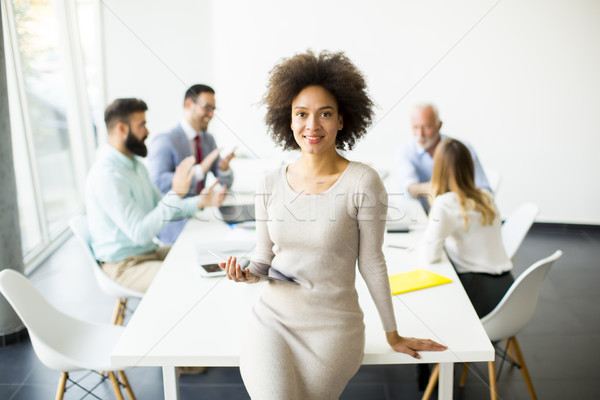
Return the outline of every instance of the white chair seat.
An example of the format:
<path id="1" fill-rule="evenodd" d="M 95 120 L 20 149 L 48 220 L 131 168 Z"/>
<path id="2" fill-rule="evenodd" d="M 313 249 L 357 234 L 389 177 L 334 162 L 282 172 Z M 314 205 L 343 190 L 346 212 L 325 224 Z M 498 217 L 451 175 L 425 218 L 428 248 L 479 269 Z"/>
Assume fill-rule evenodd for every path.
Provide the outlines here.
<path id="1" fill-rule="evenodd" d="M 27 327 L 35 353 L 43 364 L 54 370 L 62 372 L 64 377 L 59 384 L 60 394 L 57 398 L 62 398 L 62 392 L 69 372 L 84 370 L 106 371 L 117 371 L 123 380 L 127 380 L 121 371 L 127 366 L 121 365 L 111 365 L 110 354 L 124 330 L 121 326 L 86 322 L 72 317 L 60 311 L 48 302 L 33 285 L 22 274 L 10 269 L 0 270 L 0 291 Z M 109 372 L 111 379 L 116 392 L 119 386 L 113 373 Z M 126 382 L 125 386 L 133 399 L 131 390 Z M 117 398 L 123 398 L 119 391 Z"/>
<path id="2" fill-rule="evenodd" d="M 65 337 L 64 335 L 57 337 L 40 336 L 30 332 L 30 336 L 34 349 L 40 360 L 48 367 L 57 371 L 71 372 L 81 370 L 111 371 L 116 370 L 123 370 L 129 366 L 123 365 L 113 365 L 110 360 L 110 353 L 115 346 L 125 327 L 114 325 L 105 325 L 88 323 L 76 320 L 62 326 L 60 331 L 73 331 L 73 336 Z"/>

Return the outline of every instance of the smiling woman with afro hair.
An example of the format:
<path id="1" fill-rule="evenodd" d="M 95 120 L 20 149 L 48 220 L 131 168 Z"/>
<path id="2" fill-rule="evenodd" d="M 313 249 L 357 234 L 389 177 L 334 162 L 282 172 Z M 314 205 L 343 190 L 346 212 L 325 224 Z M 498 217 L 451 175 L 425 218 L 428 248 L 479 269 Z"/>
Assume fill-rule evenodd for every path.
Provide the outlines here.
<path id="1" fill-rule="evenodd" d="M 256 191 L 256 246 L 249 265 L 244 271 L 233 256 L 221 265 L 230 280 L 249 283 L 275 277 L 288 277 L 294 284 L 271 279 L 261 289 L 261 294 L 253 307 L 244 330 L 240 358 L 240 372 L 251 399 L 270 400 L 321 400 L 338 399 L 349 381 L 359 368 L 364 357 L 365 327 L 355 285 L 357 266 L 376 304 L 388 343 L 394 350 L 419 358 L 418 350 L 445 350 L 444 346 L 429 340 L 401 337 L 397 331 L 385 258 L 382 251 L 387 209 L 387 192 L 377 172 L 366 164 L 347 160 L 337 150 L 352 148 L 365 133 L 373 117 L 373 104 L 367 94 L 364 77 L 343 53 L 322 52 L 318 55 L 308 51 L 283 60 L 272 70 L 264 102 L 267 106 L 266 122 L 275 141 L 285 149 L 301 149 L 301 158 L 264 175 Z"/>
<path id="2" fill-rule="evenodd" d="M 338 104 L 338 112 L 343 117 L 344 127 L 338 133 L 336 140 L 336 148 L 343 150 L 351 150 L 358 139 L 365 135 L 373 119 L 373 103 L 367 93 L 367 88 L 364 76 L 349 59 L 341 52 L 335 53 L 324 51 L 317 55 L 310 51 L 285 59 L 271 70 L 267 90 L 262 102 L 268 107 L 265 121 L 275 142 L 287 150 L 300 149 L 290 128 L 292 102 L 299 92 L 309 86 L 321 86 L 333 95 Z"/>

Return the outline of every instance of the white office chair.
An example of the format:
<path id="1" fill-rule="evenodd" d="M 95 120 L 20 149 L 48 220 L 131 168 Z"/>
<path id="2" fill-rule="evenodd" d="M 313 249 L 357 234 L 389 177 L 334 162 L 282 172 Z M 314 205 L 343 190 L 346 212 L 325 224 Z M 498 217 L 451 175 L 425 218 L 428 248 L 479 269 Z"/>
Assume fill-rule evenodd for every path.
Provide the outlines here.
<path id="1" fill-rule="evenodd" d="M 56 395 L 57 400 L 62 399 L 66 386 L 67 380 L 73 382 L 69 377 L 69 372 L 85 370 L 102 371 L 107 371 L 117 399 L 122 400 L 123 396 L 120 389 L 122 383 L 130 399 L 135 400 L 134 395 L 123 370 L 125 366 L 110 365 L 110 353 L 124 330 L 124 327 L 105 324 L 97 324 L 81 321 L 59 311 L 46 301 L 35 287 L 22 274 L 10 269 L 0 270 L 0 291 L 11 305 L 28 330 L 34 350 L 41 362 L 48 367 L 61 373 Z M 121 379 L 120 383 L 115 375 L 115 371 Z"/>
<path id="2" fill-rule="evenodd" d="M 530 321 L 537 305 L 541 285 L 550 268 L 556 260 L 562 256 L 562 251 L 558 250 L 555 253 L 533 264 L 516 279 L 497 306 L 488 314 L 480 320 L 491 342 L 495 343 L 502 340 L 506 340 L 506 350 L 512 362 L 521 369 L 532 400 L 537 399 L 527 368 L 517 341 L 516 336 Z M 491 400 L 497 400 L 495 361 L 489 361 L 488 365 Z M 437 382 L 439 372 L 439 364 L 434 370 L 422 399 L 428 400 Z M 459 386 L 464 386 L 469 365 L 465 362 Z"/>
<path id="3" fill-rule="evenodd" d="M 69 223 L 70 227 L 85 253 L 86 263 L 91 269 L 101 290 L 108 295 L 118 298 L 111 322 L 116 325 L 122 325 L 126 310 L 128 298 L 142 298 L 144 293 L 130 289 L 119 284 L 113 280 L 102 270 L 93 253 L 90 245 L 91 241 L 91 237 L 89 232 L 86 215 L 73 217 Z"/>
<path id="4" fill-rule="evenodd" d="M 501 228 L 502 241 L 509 259 L 513 260 L 517 251 L 521 245 L 525 237 L 539 212 L 539 208 L 534 203 L 525 203 L 517 208 L 505 221 Z"/>
<path id="5" fill-rule="evenodd" d="M 501 175 L 495 170 L 487 169 L 486 168 L 484 172 L 490 187 L 495 197 L 496 195 L 499 190 L 501 182 Z"/>

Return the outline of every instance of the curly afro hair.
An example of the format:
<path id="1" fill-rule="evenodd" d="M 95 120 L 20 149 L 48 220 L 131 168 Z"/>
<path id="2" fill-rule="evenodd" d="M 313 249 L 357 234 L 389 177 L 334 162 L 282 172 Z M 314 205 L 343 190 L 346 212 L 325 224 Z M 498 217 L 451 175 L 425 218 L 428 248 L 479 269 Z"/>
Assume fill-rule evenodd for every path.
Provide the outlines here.
<path id="1" fill-rule="evenodd" d="M 343 118 L 343 129 L 338 132 L 336 139 L 336 148 L 343 150 L 351 150 L 355 144 L 366 132 L 372 122 L 374 105 L 367 93 L 366 81 L 363 75 L 343 52 L 335 52 L 323 51 L 316 56 L 310 49 L 304 53 L 297 54 L 290 58 L 284 59 L 270 71 L 270 76 L 263 102 L 267 107 L 267 113 L 265 119 L 268 130 L 276 144 L 281 145 L 284 150 L 300 149 L 291 131 L 292 105 L 293 100 L 304 88 L 314 85 L 321 86 L 331 93 L 338 103 L 338 112 Z"/>

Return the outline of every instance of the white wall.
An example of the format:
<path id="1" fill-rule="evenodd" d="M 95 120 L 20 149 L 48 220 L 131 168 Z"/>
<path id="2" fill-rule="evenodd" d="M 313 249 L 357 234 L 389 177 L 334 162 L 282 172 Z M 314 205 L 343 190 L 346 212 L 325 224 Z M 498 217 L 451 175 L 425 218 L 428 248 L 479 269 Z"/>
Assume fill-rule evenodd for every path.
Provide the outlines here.
<path id="1" fill-rule="evenodd" d="M 109 102 L 118 97 L 137 97 L 145 100 L 149 107 L 147 115 L 149 130 L 153 133 L 161 132 L 175 125 L 182 114 L 184 94 L 188 87 L 200 80 L 211 82 L 215 80 L 213 59 L 214 47 L 212 31 L 211 3 L 191 0 L 165 1 L 149 1 L 133 0 L 129 1 L 107 0 L 102 2 L 102 14 L 104 29 L 104 45 L 107 93 Z"/>
<path id="2" fill-rule="evenodd" d="M 392 168 L 395 148 L 410 137 L 408 116 L 411 104 L 428 99 L 438 104 L 446 133 L 469 141 L 476 149 L 485 167 L 498 171 L 503 178 L 497 200 L 504 216 L 524 201 L 533 201 L 542 208 L 538 221 L 600 224 L 600 192 L 596 183 L 600 177 L 600 138 L 596 121 L 600 103 L 600 2 L 594 1 L 422 1 L 387 2 L 382 0 L 326 2 L 234 1 L 109 1 L 104 1 L 108 96 L 138 96 L 150 103 L 149 124 L 154 133 L 173 125 L 181 115 L 181 99 L 188 85 L 199 82 L 210 83 L 217 91 L 218 112 L 210 127 L 221 146 L 238 145 L 238 152 L 250 156 L 267 157 L 279 154 L 264 132 L 264 109 L 259 105 L 270 69 L 279 59 L 307 49 L 344 50 L 366 75 L 377 107 L 377 121 L 367 136 L 349 157 Z"/>

